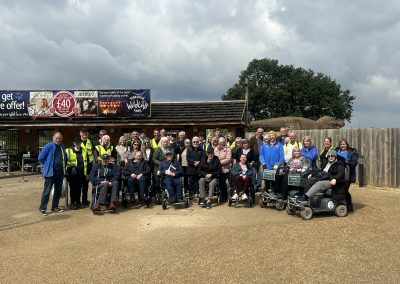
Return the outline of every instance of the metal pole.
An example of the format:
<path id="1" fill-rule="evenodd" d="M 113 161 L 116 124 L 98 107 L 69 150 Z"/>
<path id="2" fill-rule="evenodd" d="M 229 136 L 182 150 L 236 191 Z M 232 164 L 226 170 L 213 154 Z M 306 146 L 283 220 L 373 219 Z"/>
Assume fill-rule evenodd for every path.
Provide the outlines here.
<path id="1" fill-rule="evenodd" d="M 248 106 L 249 104 L 249 92 L 248 88 L 249 80 L 248 78 L 245 78 L 245 107 L 246 113 L 245 117 L 246 121 L 245 120 L 246 126 L 249 122 Z"/>
<path id="2" fill-rule="evenodd" d="M 26 159 L 22 158 L 22 180 L 19 181 L 22 182 L 27 182 L 24 178 L 25 171 L 24 168 L 24 160 Z"/>
<path id="3" fill-rule="evenodd" d="M 10 175 L 10 156 L 7 152 L 7 175 Z"/>
<path id="4" fill-rule="evenodd" d="M 364 156 L 362 155 L 360 155 L 359 160 L 359 187 L 364 187 Z"/>

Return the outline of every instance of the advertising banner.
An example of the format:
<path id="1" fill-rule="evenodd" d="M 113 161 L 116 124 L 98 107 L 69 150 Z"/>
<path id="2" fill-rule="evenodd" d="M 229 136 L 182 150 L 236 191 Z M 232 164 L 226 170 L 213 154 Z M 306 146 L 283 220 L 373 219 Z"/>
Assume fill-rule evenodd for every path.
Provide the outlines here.
<path id="1" fill-rule="evenodd" d="M 104 117 L 150 117 L 150 90 L 98 90 L 99 106 L 99 116 Z"/>
<path id="2" fill-rule="evenodd" d="M 29 93 L 25 91 L 0 91 L 0 118 L 6 117 L 7 118 L 29 118 L 29 114 L 28 110 L 29 104 Z"/>
<path id="3" fill-rule="evenodd" d="M 150 117 L 151 113 L 151 93 L 149 89 L 142 89 L 138 90 L 57 90 L 35 91 L 0 91 L 0 118 L 12 119 L 17 118 L 21 119 L 38 118 L 77 117 Z"/>

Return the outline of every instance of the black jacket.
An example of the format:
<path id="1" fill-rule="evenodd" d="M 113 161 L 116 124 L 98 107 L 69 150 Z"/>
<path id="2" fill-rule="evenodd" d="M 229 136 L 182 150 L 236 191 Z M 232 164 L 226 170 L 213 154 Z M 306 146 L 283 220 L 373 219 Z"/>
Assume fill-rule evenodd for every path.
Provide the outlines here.
<path id="1" fill-rule="evenodd" d="M 200 164 L 196 167 L 194 166 L 194 162 L 196 161 L 200 161 L 200 163 L 203 158 L 207 158 L 207 155 L 203 149 L 199 147 L 197 148 L 192 147 L 187 150 L 186 158 L 187 158 L 188 165 L 186 173 L 188 175 L 198 175 Z"/>
<path id="2" fill-rule="evenodd" d="M 210 163 L 207 163 L 208 157 L 203 157 L 203 159 L 201 161 L 199 169 L 199 176 L 201 177 L 205 177 L 206 174 L 212 174 L 212 178 L 216 178 L 219 177 L 219 173 L 221 172 L 221 164 L 218 157 L 214 156 Z"/>
<path id="3" fill-rule="evenodd" d="M 134 160 L 128 160 L 128 162 L 123 169 L 122 178 L 125 179 L 129 178 L 134 171 Z M 150 167 L 147 162 L 143 158 L 140 162 L 140 172 L 145 176 L 149 176 L 151 172 Z"/>
<path id="4" fill-rule="evenodd" d="M 97 185 L 106 180 L 107 181 L 119 181 L 119 176 L 120 176 L 119 172 L 115 166 L 116 165 L 114 165 L 110 163 L 106 165 L 104 165 L 100 162 L 101 163 L 96 163 L 94 164 L 90 174 L 89 179 L 93 184 L 93 185 Z M 107 167 L 107 171 L 105 170 Z"/>
<path id="5" fill-rule="evenodd" d="M 350 183 L 354 183 L 356 180 L 356 167 L 358 163 L 358 159 L 359 155 L 357 150 L 354 148 L 349 148 L 348 151 L 348 158 L 345 162 L 345 159 L 342 157 L 338 155 L 338 158 L 342 160 L 345 164 L 346 165 L 348 165 L 350 170 L 349 177 L 349 181 Z M 339 148 L 337 146 L 336 151 L 338 154 Z"/>
<path id="6" fill-rule="evenodd" d="M 250 150 L 247 154 L 247 163 L 249 163 L 249 164 L 254 161 L 256 161 L 256 157 L 253 149 L 251 147 Z M 240 157 L 243 153 L 243 148 L 238 148 L 238 149 L 235 156 L 236 162 L 238 162 L 240 161 Z"/>

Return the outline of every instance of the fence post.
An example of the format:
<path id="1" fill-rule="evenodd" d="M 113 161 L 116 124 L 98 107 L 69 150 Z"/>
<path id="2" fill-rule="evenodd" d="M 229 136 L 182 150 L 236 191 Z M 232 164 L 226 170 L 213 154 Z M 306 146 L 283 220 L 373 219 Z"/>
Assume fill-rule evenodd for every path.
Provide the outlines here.
<path id="1" fill-rule="evenodd" d="M 362 155 L 360 155 L 358 160 L 359 172 L 359 187 L 364 187 L 364 156 Z"/>

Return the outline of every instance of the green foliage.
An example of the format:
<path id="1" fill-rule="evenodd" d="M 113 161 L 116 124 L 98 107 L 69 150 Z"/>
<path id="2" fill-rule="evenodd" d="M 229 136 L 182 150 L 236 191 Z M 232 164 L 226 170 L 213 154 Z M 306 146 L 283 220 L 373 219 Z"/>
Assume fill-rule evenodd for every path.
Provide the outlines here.
<path id="1" fill-rule="evenodd" d="M 291 65 L 279 65 L 277 60 L 266 59 L 255 59 L 249 63 L 247 69 L 242 71 L 239 77 L 239 81 L 227 90 L 226 94 L 222 96 L 222 100 L 236 100 L 245 98 L 245 79 L 249 77 L 249 109 L 251 116 L 257 119 L 261 119 L 285 116 L 299 116 L 311 119 L 317 119 L 323 116 L 332 116 L 344 120 L 350 121 L 353 109 L 352 107 L 355 97 L 350 95 L 350 90 L 341 90 L 341 86 L 336 81 L 321 73 L 316 73 L 310 69 L 296 68 Z"/>

